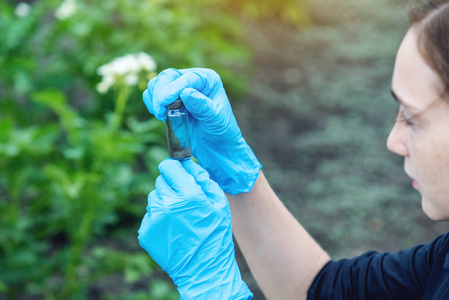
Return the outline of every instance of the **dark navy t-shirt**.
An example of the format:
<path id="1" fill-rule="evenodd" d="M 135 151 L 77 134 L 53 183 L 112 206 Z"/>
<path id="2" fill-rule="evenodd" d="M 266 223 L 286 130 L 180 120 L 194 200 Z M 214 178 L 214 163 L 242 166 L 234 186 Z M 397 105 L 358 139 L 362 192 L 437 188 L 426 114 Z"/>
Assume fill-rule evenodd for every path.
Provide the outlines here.
<path id="1" fill-rule="evenodd" d="M 410 300 L 420 299 L 427 300 L 449 300 L 449 233 L 440 236 L 427 245 L 421 245 L 396 253 L 379 253 L 371 251 L 352 259 L 345 259 L 337 261 L 332 261 L 325 265 L 316 277 L 309 290 L 307 299 L 319 300 L 348 300 L 352 299 L 369 300 L 397 299 Z"/>

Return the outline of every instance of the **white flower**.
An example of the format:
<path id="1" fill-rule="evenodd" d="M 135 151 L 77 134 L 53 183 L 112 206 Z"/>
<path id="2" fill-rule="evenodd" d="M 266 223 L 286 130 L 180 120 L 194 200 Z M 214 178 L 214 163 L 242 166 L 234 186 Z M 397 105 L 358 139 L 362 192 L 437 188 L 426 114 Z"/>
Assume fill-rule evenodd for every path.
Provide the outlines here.
<path id="1" fill-rule="evenodd" d="M 31 7 L 28 3 L 22 2 L 18 4 L 15 9 L 15 13 L 17 16 L 22 18 L 28 16 L 31 12 Z"/>
<path id="2" fill-rule="evenodd" d="M 155 71 L 156 69 L 156 63 L 153 58 L 149 55 L 143 52 L 140 52 L 137 56 L 137 60 L 138 60 L 142 68 L 149 71 Z"/>
<path id="3" fill-rule="evenodd" d="M 102 81 L 96 85 L 96 87 L 97 91 L 101 94 L 104 94 L 108 92 L 108 90 L 112 87 L 106 83 L 107 82 Z"/>
<path id="4" fill-rule="evenodd" d="M 101 66 L 97 69 L 97 73 L 101 76 L 107 76 L 111 74 L 113 74 L 113 69 L 111 64 L 106 64 Z"/>
<path id="5" fill-rule="evenodd" d="M 111 86 L 115 84 L 116 79 L 114 75 L 115 74 L 110 73 L 109 74 L 105 74 L 107 75 L 103 77 L 102 81 Z"/>
<path id="6" fill-rule="evenodd" d="M 124 55 L 126 56 L 119 57 L 112 61 L 112 68 L 116 74 L 123 75 L 124 75 L 130 72 L 137 72 L 140 70 L 140 66 L 138 62 L 135 57 L 136 56 L 130 55 Z"/>
<path id="7" fill-rule="evenodd" d="M 125 83 L 129 86 L 134 86 L 138 84 L 139 79 L 138 75 L 134 73 L 129 73 L 131 74 L 126 75 L 124 79 Z"/>
<path id="8" fill-rule="evenodd" d="M 110 88 L 114 85 L 116 80 L 112 74 L 106 74 L 103 78 L 101 82 L 96 85 L 96 88 L 99 93 L 104 94 L 108 92 Z"/>
<path id="9" fill-rule="evenodd" d="M 54 14 L 56 18 L 60 20 L 64 20 L 70 17 L 76 12 L 77 8 L 75 1 L 76 0 L 64 0 L 61 4 L 57 9 Z"/>
<path id="10" fill-rule="evenodd" d="M 96 85 L 97 92 L 104 94 L 113 86 L 118 82 L 123 82 L 129 86 L 136 86 L 139 82 L 139 76 L 145 76 L 145 81 L 151 73 L 155 71 L 157 67 L 156 63 L 152 57 L 144 52 L 140 52 L 139 54 L 130 54 L 115 58 L 110 62 L 97 68 L 97 73 L 102 77 L 102 81 Z"/>

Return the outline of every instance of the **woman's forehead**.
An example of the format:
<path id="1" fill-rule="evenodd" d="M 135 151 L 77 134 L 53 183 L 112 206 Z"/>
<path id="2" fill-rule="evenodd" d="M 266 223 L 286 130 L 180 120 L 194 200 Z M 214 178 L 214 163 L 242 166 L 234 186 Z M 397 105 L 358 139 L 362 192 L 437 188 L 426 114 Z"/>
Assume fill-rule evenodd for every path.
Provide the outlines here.
<path id="1" fill-rule="evenodd" d="M 405 36 L 397 53 L 392 82 L 392 89 L 399 99 L 401 99 L 404 105 L 408 105 L 412 107 L 425 107 L 435 100 L 441 97 L 444 91 L 444 86 L 441 79 L 435 71 L 428 65 L 419 49 L 419 40 L 418 38 L 419 30 L 417 25 L 411 27 Z"/>

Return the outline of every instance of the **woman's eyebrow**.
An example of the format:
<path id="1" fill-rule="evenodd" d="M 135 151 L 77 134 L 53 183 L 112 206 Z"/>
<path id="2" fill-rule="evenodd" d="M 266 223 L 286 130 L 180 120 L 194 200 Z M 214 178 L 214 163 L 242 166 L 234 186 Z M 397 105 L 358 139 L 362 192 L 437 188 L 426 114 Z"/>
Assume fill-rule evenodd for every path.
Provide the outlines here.
<path id="1" fill-rule="evenodd" d="M 403 102 L 401 101 L 400 101 L 394 92 L 392 88 L 390 90 L 391 94 L 396 102 L 401 103 Z"/>
<path id="2" fill-rule="evenodd" d="M 395 101 L 396 101 L 402 105 L 407 107 L 411 109 L 417 110 L 417 108 L 410 105 L 401 100 L 396 94 L 393 90 L 392 87 L 390 90 L 393 97 Z"/>

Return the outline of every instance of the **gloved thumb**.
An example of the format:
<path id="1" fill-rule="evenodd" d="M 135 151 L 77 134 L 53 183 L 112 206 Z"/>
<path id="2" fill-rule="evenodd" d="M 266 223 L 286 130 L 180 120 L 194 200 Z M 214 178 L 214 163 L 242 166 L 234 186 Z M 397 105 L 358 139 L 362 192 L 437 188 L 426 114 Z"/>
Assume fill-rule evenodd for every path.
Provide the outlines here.
<path id="1" fill-rule="evenodd" d="M 218 113 L 217 108 L 218 102 L 209 98 L 200 92 L 192 88 L 185 88 L 180 94 L 180 98 L 184 104 L 186 108 L 192 116 L 199 120 L 206 121 L 212 118 Z"/>

